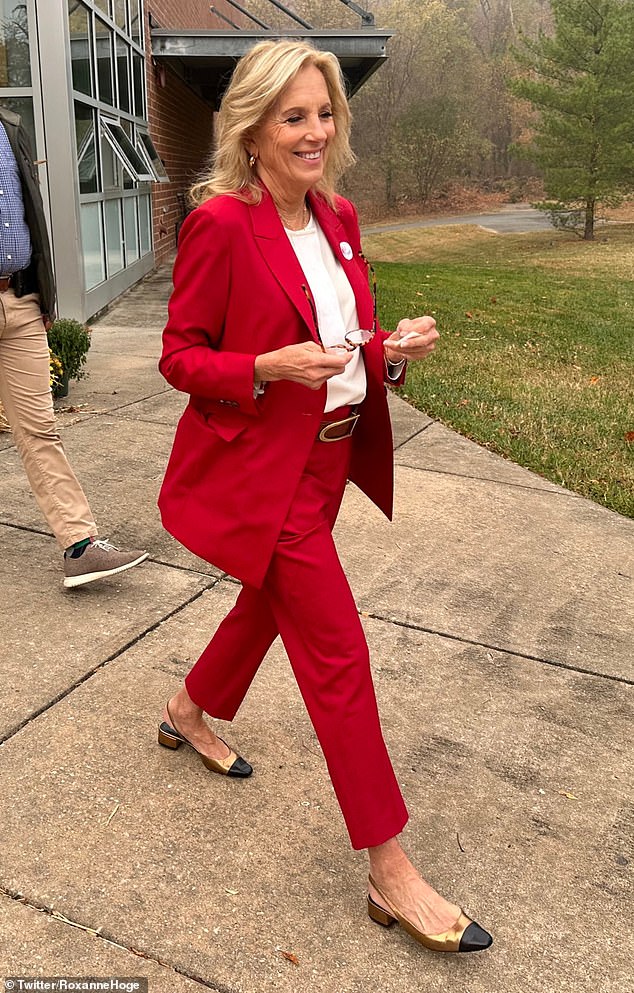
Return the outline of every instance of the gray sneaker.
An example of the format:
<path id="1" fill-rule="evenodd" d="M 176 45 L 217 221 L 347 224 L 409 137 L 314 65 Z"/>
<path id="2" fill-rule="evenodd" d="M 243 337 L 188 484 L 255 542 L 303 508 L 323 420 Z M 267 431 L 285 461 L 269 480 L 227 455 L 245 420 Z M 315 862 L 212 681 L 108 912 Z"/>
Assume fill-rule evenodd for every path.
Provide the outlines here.
<path id="1" fill-rule="evenodd" d="M 121 551 L 109 542 L 105 540 L 95 539 L 85 550 L 82 555 L 76 558 L 64 556 L 64 586 L 68 588 L 78 586 L 122 572 L 139 564 L 148 558 L 148 552 L 141 550 Z"/>

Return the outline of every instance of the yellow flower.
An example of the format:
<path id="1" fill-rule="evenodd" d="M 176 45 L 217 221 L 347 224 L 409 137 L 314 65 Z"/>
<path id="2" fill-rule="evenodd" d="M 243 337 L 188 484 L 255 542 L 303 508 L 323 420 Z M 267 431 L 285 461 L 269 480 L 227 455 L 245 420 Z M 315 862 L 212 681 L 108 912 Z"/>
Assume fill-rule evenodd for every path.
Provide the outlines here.
<path id="1" fill-rule="evenodd" d="M 49 349 L 49 383 L 51 388 L 58 384 L 63 374 L 63 367 L 59 358 Z"/>

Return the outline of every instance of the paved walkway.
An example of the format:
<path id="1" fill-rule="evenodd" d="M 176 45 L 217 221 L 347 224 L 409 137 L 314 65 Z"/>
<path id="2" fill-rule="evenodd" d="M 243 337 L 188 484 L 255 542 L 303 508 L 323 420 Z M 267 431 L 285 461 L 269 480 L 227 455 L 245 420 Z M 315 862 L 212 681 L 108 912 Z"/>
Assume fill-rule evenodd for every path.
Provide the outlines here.
<path id="1" fill-rule="evenodd" d="M 179 547 L 161 530 L 155 501 L 183 398 L 166 387 L 156 370 L 170 274 L 163 269 L 126 295 L 95 328 L 87 381 L 74 385 L 61 415 L 65 443 L 106 535 L 127 546 L 148 546 L 152 559 L 127 575 L 64 593 L 58 554 L 34 504 L 9 437 L 0 434 L 0 519 L 2 668 L 0 870 L 0 975 L 147 976 L 151 993 L 274 993 L 631 993 L 629 874 L 634 817 L 628 789 L 627 738 L 633 633 L 634 524 L 477 447 L 399 401 L 393 403 L 396 438 L 396 520 L 392 526 L 351 486 L 336 533 L 369 638 L 385 733 L 412 814 L 404 843 L 431 879 L 494 932 L 495 946 L 484 956 L 441 957 L 418 947 L 402 932 L 373 926 L 364 912 L 364 856 L 351 852 L 318 747 L 281 647 L 274 646 L 228 736 L 257 769 L 247 783 L 210 775 L 192 753 L 161 750 L 154 741 L 159 712 L 236 596 L 236 584 Z"/>
<path id="2" fill-rule="evenodd" d="M 534 209 L 528 204 L 519 204 L 515 205 L 504 205 L 499 210 L 487 213 L 465 214 L 448 216 L 442 215 L 398 223 L 363 227 L 363 235 L 371 235 L 394 231 L 399 231 L 415 228 L 455 225 L 476 225 L 498 233 L 521 233 L 550 230 L 554 230 L 548 216 L 541 211 Z"/>

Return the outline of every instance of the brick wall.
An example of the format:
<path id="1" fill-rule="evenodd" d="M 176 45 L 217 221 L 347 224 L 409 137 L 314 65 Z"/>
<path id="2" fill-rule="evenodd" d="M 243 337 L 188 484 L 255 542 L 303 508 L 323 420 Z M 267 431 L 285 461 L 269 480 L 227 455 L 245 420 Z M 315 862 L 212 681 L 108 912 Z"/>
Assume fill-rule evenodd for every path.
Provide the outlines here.
<path id="1" fill-rule="evenodd" d="M 170 179 L 170 184 L 153 184 L 152 196 L 153 204 L 155 260 L 158 265 L 170 258 L 175 251 L 177 226 L 183 215 L 182 198 L 205 164 L 211 147 L 213 130 L 213 115 L 211 106 L 204 101 L 168 68 L 160 68 L 152 65 L 149 22 L 150 14 L 154 23 L 163 28 L 179 28 L 224 29 L 228 26 L 209 11 L 209 0 L 145 0 L 146 57 L 149 129 L 156 148 L 164 163 Z M 238 23 L 239 15 L 221 0 L 214 0 L 214 5 Z"/>

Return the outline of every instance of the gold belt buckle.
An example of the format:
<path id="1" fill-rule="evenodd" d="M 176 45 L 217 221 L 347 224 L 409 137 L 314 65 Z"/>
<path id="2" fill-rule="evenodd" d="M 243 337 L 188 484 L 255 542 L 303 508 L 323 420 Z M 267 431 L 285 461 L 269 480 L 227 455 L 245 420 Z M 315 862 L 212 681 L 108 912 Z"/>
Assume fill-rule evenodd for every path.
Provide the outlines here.
<path id="1" fill-rule="evenodd" d="M 318 435 L 318 440 L 328 443 L 335 442 L 350 437 L 359 418 L 360 414 L 356 413 L 349 417 L 338 421 L 329 422 L 322 427 Z M 328 432 L 332 429 L 347 424 L 350 426 L 348 432 L 332 437 L 328 437 Z"/>

